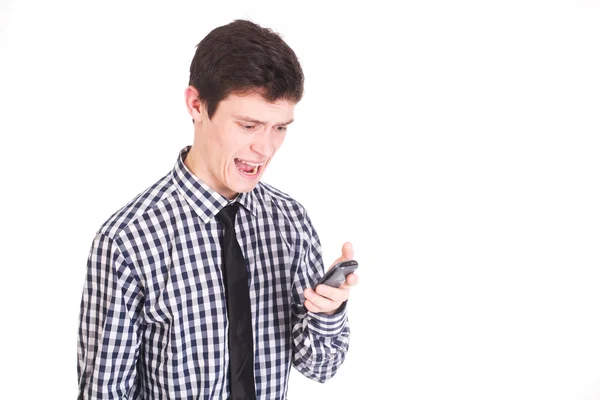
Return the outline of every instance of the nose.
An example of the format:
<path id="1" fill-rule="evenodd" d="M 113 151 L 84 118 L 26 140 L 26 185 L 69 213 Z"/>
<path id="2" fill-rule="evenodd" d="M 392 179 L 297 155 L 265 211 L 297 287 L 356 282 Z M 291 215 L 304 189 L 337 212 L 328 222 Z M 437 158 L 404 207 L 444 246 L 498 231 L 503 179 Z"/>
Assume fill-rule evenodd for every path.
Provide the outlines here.
<path id="1" fill-rule="evenodd" d="M 250 147 L 251 149 L 265 158 L 270 158 L 273 154 L 275 150 L 273 142 L 271 136 L 267 130 L 262 130 L 256 133 L 253 142 Z"/>

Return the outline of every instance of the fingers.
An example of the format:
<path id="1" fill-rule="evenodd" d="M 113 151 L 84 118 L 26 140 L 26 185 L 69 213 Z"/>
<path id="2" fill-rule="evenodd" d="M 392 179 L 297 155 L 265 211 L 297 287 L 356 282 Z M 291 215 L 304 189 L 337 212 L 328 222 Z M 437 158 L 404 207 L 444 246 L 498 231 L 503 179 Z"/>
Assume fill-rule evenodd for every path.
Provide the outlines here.
<path id="1" fill-rule="evenodd" d="M 317 306 L 309 300 L 305 300 L 304 305 L 308 311 L 310 311 L 316 313 L 326 313 L 329 311 L 320 308 L 320 307 Z"/>
<path id="2" fill-rule="evenodd" d="M 304 305 L 310 311 L 317 313 L 330 313 L 336 310 L 348 299 L 349 295 L 350 287 L 357 285 L 359 280 L 357 275 L 352 273 L 347 276 L 345 281 L 340 288 L 335 288 L 325 285 L 317 285 L 316 291 L 309 288 L 304 291 L 305 300 Z M 345 242 L 342 247 L 342 253 L 341 257 L 334 261 L 333 265 L 345 260 L 354 260 L 354 250 L 351 242 Z"/>
<path id="3" fill-rule="evenodd" d="M 317 313 L 327 313 L 337 309 L 335 303 L 328 299 L 316 295 L 316 297 L 313 297 L 310 301 L 307 297 L 304 304 L 306 308 L 310 311 Z"/>
<path id="4" fill-rule="evenodd" d="M 304 297 L 318 307 L 323 308 L 328 308 L 332 307 L 335 300 L 331 299 L 320 294 L 311 289 L 306 289 L 304 292 Z M 326 286 L 324 285 L 320 285 L 316 288 L 319 290 L 319 286 Z M 335 296 L 339 298 L 341 296 Z"/>
<path id="5" fill-rule="evenodd" d="M 349 295 L 349 288 L 345 287 L 335 288 L 325 285 L 321 284 L 316 287 L 316 293 L 323 297 L 324 297 L 334 302 L 341 303 L 347 300 Z"/>
<path id="6" fill-rule="evenodd" d="M 359 278 L 357 274 L 353 273 L 352 273 L 347 276 L 346 275 L 346 280 L 342 287 L 346 287 L 355 286 L 359 283 Z"/>
<path id="7" fill-rule="evenodd" d="M 306 289 L 304 292 L 305 302 L 305 306 L 309 311 L 316 312 L 330 312 L 338 309 L 343 302 L 347 300 L 349 289 L 333 288 L 326 285 L 319 285 L 317 288 L 317 292 L 311 289 Z"/>

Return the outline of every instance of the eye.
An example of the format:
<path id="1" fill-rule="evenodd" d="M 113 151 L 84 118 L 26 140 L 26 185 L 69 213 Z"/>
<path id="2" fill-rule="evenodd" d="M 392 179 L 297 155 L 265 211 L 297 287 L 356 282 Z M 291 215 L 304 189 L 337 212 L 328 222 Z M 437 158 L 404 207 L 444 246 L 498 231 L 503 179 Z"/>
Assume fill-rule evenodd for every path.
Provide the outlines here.
<path id="1" fill-rule="evenodd" d="M 276 126 L 276 130 L 279 132 L 283 132 L 287 131 L 287 126 L 278 126 L 277 128 Z"/>
<path id="2" fill-rule="evenodd" d="M 256 126 L 255 125 L 247 124 L 240 124 L 242 128 L 243 129 L 247 131 L 251 131 L 255 129 Z"/>

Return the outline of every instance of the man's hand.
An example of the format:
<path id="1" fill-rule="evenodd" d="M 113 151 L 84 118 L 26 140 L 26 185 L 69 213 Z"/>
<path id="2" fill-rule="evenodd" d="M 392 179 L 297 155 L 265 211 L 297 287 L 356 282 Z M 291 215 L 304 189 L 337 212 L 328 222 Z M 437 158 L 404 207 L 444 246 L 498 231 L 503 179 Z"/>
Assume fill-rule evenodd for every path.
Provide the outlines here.
<path id="1" fill-rule="evenodd" d="M 304 290 L 305 301 L 304 304 L 308 310 L 317 313 L 324 313 L 328 315 L 334 314 L 339 307 L 348 299 L 349 295 L 350 287 L 358 284 L 358 275 L 352 273 L 347 276 L 345 281 L 340 288 L 335 288 L 321 284 L 316 287 L 316 291 L 310 288 Z M 345 242 L 342 248 L 342 256 L 335 261 L 332 266 L 341 261 L 351 260 L 355 257 L 351 242 Z"/>

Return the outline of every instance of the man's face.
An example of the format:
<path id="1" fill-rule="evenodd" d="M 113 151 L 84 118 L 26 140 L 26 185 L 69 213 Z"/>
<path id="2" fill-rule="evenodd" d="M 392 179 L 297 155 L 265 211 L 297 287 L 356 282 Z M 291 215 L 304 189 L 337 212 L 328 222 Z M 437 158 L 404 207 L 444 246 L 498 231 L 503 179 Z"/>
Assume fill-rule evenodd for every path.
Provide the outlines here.
<path id="1" fill-rule="evenodd" d="M 205 107 L 201 106 L 202 119 L 196 122 L 194 145 L 195 151 L 193 164 L 197 175 L 212 188 L 224 196 L 231 199 L 238 193 L 251 191 L 258 183 L 272 158 L 283 142 L 288 124 L 292 122 L 295 103 L 282 99 L 271 104 L 256 92 L 242 95 L 231 94 L 220 102 L 212 118 L 208 119 Z"/>

